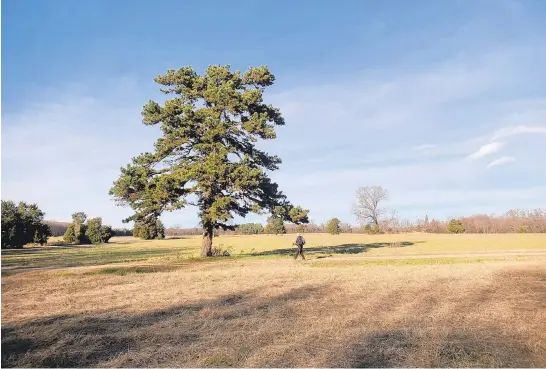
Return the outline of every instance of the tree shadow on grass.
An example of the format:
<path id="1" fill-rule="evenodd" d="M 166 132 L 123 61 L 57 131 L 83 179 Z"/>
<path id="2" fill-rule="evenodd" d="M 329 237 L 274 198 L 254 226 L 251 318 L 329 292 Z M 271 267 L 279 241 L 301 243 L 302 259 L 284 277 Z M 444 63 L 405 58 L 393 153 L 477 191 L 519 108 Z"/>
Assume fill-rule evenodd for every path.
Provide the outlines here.
<path id="1" fill-rule="evenodd" d="M 216 299 L 204 300 L 193 304 L 181 305 L 136 315 L 118 315 L 114 310 L 93 316 L 80 314 L 62 315 L 13 324 L 2 324 L 2 342 L 1 363 L 3 367 L 72 367 L 117 366 L 115 360 L 124 355 L 128 356 L 121 361 L 122 366 L 157 366 L 165 362 L 158 352 L 169 349 L 189 362 L 215 361 L 214 353 L 219 347 L 213 346 L 207 351 L 205 343 L 220 330 L 226 334 L 250 317 L 256 321 L 266 321 L 277 313 L 282 312 L 287 319 L 284 326 L 288 329 L 295 323 L 288 320 L 295 312 L 288 305 L 311 298 L 324 297 L 328 290 L 327 285 L 299 287 L 272 297 L 261 298 L 257 296 L 258 290 L 250 290 L 239 293 L 229 294 Z M 188 350 L 192 345 L 200 343 L 205 346 L 196 354 L 188 354 Z M 233 366 L 237 359 L 229 359 L 228 362 L 222 361 L 225 366 Z M 240 339 L 249 339 L 245 333 Z M 135 352 L 144 354 L 134 356 Z M 224 343 L 227 347 L 232 344 Z M 210 324 L 216 327 L 211 329 Z"/>
<path id="2" fill-rule="evenodd" d="M 370 249 L 386 247 L 392 247 L 394 243 L 384 242 L 379 243 L 351 244 L 334 245 L 310 247 L 304 247 L 304 254 L 308 255 L 319 254 L 355 254 L 364 253 Z M 283 256 L 290 255 L 294 255 L 297 249 L 295 246 L 291 248 L 278 249 L 256 253 L 253 253 L 254 256 L 264 256 L 279 255 Z M 412 246 L 415 243 L 409 242 L 400 242 L 398 247 Z"/>
<path id="3" fill-rule="evenodd" d="M 275 293 L 255 288 L 139 314 L 122 312 L 114 309 L 94 314 L 68 314 L 27 321 L 2 324 L 2 367 L 183 367 L 213 366 L 262 367 L 535 367 L 546 366 L 543 337 L 539 335 L 541 322 L 528 319 L 545 307 L 546 292 L 543 273 L 511 272 L 498 278 L 497 283 L 469 291 L 462 299 L 436 281 L 421 285 L 411 284 L 395 288 L 380 297 L 362 296 L 370 302 L 361 312 L 344 309 L 342 298 L 345 293 L 335 283 L 309 284 Z M 492 319 L 478 313 L 495 306 L 501 299 L 511 299 L 516 313 L 529 313 L 518 321 Z M 511 297 L 510 291 L 524 289 Z M 272 282 L 274 289 L 283 284 Z M 351 303 L 360 304 L 361 300 L 353 299 Z"/>

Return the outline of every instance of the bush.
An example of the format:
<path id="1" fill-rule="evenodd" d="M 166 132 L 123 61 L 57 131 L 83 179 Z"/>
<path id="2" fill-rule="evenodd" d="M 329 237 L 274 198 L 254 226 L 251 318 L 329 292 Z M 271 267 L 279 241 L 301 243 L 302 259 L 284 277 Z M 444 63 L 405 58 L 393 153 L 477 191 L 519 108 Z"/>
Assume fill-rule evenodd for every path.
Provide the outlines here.
<path id="1" fill-rule="evenodd" d="M 107 243 L 114 234 L 111 227 L 106 225 L 102 225 L 102 218 L 100 217 L 92 218 L 87 220 L 87 215 L 83 212 L 73 213 L 72 217 L 73 221 L 68 227 L 63 237 L 64 241 L 69 244 L 88 244 L 92 243 L 94 244 Z M 83 223 L 87 221 L 87 223 Z"/>
<path id="2" fill-rule="evenodd" d="M 517 233 L 527 233 L 527 229 L 524 225 L 520 225 L 517 230 Z"/>
<path id="3" fill-rule="evenodd" d="M 453 233 L 464 233 L 465 231 L 464 225 L 463 224 L 461 220 L 456 219 L 452 219 L 449 223 L 447 228 L 448 232 Z"/>
<path id="4" fill-rule="evenodd" d="M 102 220 L 99 216 L 88 220 L 87 224 L 87 228 L 86 235 L 89 238 L 90 242 L 94 244 L 107 243 L 112 236 L 113 236 L 113 232 L 110 226 L 102 226 Z"/>
<path id="5" fill-rule="evenodd" d="M 221 244 L 219 247 L 213 247 L 212 250 L 212 256 L 217 257 L 230 257 L 231 255 L 232 247 L 229 247 L 225 249 L 221 248 Z"/>
<path id="6" fill-rule="evenodd" d="M 69 244 L 89 244 L 92 242 L 88 238 L 85 233 L 86 233 L 87 228 L 85 224 L 79 224 L 71 223 L 68 227 L 63 237 L 64 241 Z M 78 229 L 78 231 L 75 230 Z"/>
<path id="7" fill-rule="evenodd" d="M 367 224 L 364 227 L 364 231 L 369 234 L 380 234 L 384 233 L 379 226 L 375 225 Z"/>
<path id="8" fill-rule="evenodd" d="M 326 227 L 326 231 L 331 234 L 333 235 L 337 235 L 340 234 L 341 230 L 340 225 L 340 220 L 337 218 L 333 218 L 327 223 Z"/>
<path id="9" fill-rule="evenodd" d="M 1 248 L 22 248 L 25 244 L 32 243 L 39 243 L 42 245 L 46 244 L 49 236 L 51 236 L 51 231 L 48 225 L 43 222 L 45 213 L 40 210 L 36 204 L 29 204 L 22 202 L 16 205 L 13 201 L 7 201 L 1 200 Z"/>
<path id="10" fill-rule="evenodd" d="M 287 232 L 286 231 L 283 220 L 279 217 L 275 216 L 271 216 L 273 217 L 268 218 L 268 222 L 265 229 L 265 233 L 270 234 L 284 234 Z"/>
<path id="11" fill-rule="evenodd" d="M 307 226 L 303 224 L 301 224 L 296 227 L 296 232 L 299 233 L 305 233 L 307 229 Z"/>

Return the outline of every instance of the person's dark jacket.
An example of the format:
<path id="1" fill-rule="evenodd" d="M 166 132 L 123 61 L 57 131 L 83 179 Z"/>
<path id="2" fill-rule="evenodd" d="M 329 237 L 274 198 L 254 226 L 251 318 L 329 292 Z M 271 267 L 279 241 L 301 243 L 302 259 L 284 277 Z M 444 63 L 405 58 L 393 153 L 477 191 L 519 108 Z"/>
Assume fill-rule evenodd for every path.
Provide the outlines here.
<path id="1" fill-rule="evenodd" d="M 299 247 L 303 247 L 301 246 L 305 245 L 305 241 L 303 237 L 301 235 L 297 237 L 296 241 L 296 245 L 298 245 Z"/>

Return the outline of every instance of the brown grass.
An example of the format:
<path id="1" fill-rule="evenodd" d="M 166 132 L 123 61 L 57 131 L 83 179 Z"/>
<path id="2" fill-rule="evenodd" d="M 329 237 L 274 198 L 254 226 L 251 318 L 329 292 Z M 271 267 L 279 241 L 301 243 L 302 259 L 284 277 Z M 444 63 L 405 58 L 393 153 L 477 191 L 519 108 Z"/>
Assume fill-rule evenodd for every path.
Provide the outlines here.
<path id="1" fill-rule="evenodd" d="M 362 266 L 349 259 L 343 268 L 311 267 L 327 259 L 303 262 L 286 259 L 242 259 L 209 263 L 187 262 L 176 266 L 139 268 L 127 266 L 86 267 L 49 271 L 36 271 L 4 276 L 2 282 L 2 366 L 62 367 L 93 366 L 120 367 L 194 366 L 283 367 L 381 367 L 404 366 L 437 367 L 545 367 L 546 362 L 546 264 L 543 259 L 518 261 L 510 259 L 476 263 L 436 264 L 413 262 Z"/>

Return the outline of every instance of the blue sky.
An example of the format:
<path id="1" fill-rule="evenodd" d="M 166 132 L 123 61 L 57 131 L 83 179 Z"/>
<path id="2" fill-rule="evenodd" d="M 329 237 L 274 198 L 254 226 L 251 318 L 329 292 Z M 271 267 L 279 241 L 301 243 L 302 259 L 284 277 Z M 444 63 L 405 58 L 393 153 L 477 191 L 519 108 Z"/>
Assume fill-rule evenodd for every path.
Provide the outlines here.
<path id="1" fill-rule="evenodd" d="M 338 1 L 143 1 L 3 0 L 2 11 L 2 199 L 37 202 L 50 219 L 69 220 L 72 212 L 84 211 L 91 216 L 102 216 L 105 222 L 118 227 L 131 210 L 115 206 L 107 194 L 121 167 L 140 152 L 151 149 L 159 131 L 140 123 L 140 109 L 148 99 L 160 97 L 152 78 L 169 69 L 191 64 L 201 74 L 209 64 L 229 64 L 238 69 L 267 64 L 278 79 L 266 95 L 267 101 L 280 107 L 288 124 L 278 128 L 278 139 L 262 145 L 283 159 L 280 170 L 271 174 L 292 201 L 310 209 L 310 219 L 321 223 L 337 215 L 343 222 L 356 223 L 350 209 L 358 186 L 381 185 L 390 191 L 389 208 L 396 209 L 402 219 L 446 217 L 477 213 L 502 213 L 510 208 L 546 207 L 546 50 L 545 1 Z M 166 225 L 197 226 L 196 209 L 190 208 L 161 216 Z M 264 219 L 250 215 L 249 221 Z"/>

